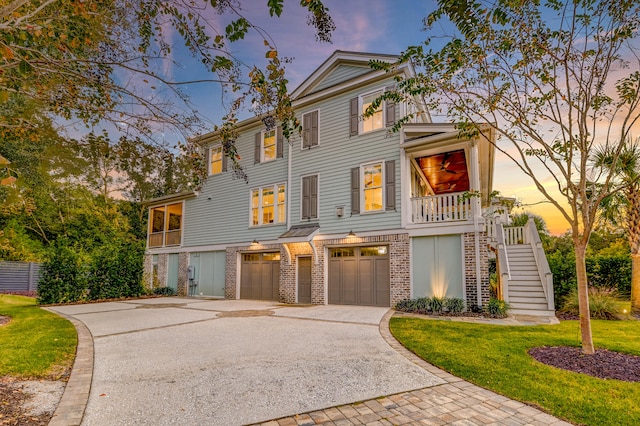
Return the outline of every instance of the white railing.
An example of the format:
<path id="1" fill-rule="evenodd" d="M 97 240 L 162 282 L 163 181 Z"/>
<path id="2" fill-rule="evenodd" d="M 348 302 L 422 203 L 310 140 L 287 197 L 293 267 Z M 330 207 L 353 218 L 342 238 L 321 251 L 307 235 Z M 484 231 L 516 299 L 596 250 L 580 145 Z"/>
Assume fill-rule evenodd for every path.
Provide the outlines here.
<path id="1" fill-rule="evenodd" d="M 491 241 L 496 241 L 496 222 L 495 218 L 489 217 L 485 217 L 485 231 L 487 235 L 487 238 Z"/>
<path id="2" fill-rule="evenodd" d="M 412 223 L 419 223 L 449 222 L 458 221 L 472 220 L 471 205 L 471 201 L 469 197 L 465 197 L 463 193 L 452 193 L 439 195 L 412 198 Z"/>
<path id="3" fill-rule="evenodd" d="M 525 226 L 527 235 L 531 244 L 542 285 L 548 304 L 548 309 L 551 311 L 555 310 L 554 300 L 553 277 L 536 227 L 533 219 L 530 219 Z"/>
<path id="4" fill-rule="evenodd" d="M 495 223 L 495 230 L 497 245 L 497 254 L 498 260 L 497 265 L 498 271 L 497 271 L 499 287 L 500 288 L 499 293 L 501 293 L 504 301 L 508 304 L 509 298 L 508 292 L 509 288 L 509 280 L 511 279 L 510 268 L 506 251 L 505 235 L 504 232 L 505 228 L 501 223 Z"/>
<path id="5" fill-rule="evenodd" d="M 504 229 L 505 242 L 507 245 L 526 244 L 530 242 L 528 233 L 525 232 L 525 227 L 521 226 L 505 226 Z"/>

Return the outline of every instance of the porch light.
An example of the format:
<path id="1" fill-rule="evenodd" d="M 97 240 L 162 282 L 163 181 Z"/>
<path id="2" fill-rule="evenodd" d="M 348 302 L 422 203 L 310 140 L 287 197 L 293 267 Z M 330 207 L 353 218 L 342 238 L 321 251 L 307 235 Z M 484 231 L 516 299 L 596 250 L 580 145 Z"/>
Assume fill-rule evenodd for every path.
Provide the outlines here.
<path id="1" fill-rule="evenodd" d="M 347 237 L 355 237 L 356 235 L 351 229 L 350 231 L 347 235 Z"/>
<path id="2" fill-rule="evenodd" d="M 258 243 L 257 239 L 254 238 L 254 239 L 251 244 L 252 245 L 259 245 L 259 241 Z"/>

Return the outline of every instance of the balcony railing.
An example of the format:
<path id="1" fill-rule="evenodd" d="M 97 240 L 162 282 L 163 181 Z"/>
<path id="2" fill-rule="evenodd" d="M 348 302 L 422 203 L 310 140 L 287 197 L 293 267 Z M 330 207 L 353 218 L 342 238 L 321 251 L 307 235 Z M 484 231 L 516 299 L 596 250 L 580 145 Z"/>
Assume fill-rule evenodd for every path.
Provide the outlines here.
<path id="1" fill-rule="evenodd" d="M 149 241 L 148 245 L 150 248 L 159 247 L 163 247 L 163 240 L 164 242 L 164 246 L 173 246 L 181 244 L 181 230 L 170 230 L 172 231 L 150 233 L 149 237 Z"/>
<path id="2" fill-rule="evenodd" d="M 412 223 L 430 223 L 445 222 L 466 221 L 472 219 L 471 206 L 471 200 L 461 193 L 455 193 L 413 198 L 411 199 L 412 205 Z"/>

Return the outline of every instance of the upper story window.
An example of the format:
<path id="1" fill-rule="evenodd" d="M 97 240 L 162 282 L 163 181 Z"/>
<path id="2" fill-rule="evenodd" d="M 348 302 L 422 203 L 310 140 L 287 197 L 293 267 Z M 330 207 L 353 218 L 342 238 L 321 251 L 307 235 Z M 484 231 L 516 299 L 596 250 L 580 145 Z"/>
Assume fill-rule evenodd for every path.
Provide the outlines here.
<path id="1" fill-rule="evenodd" d="M 396 195 L 395 180 L 395 160 L 362 164 L 364 165 L 351 169 L 351 214 L 358 214 L 362 212 L 378 212 L 387 210 L 395 210 Z"/>
<path id="2" fill-rule="evenodd" d="M 181 244 L 182 234 L 183 202 L 153 207 L 150 209 L 149 222 L 149 230 L 148 247 L 154 247 L 173 246 Z"/>
<path id="3" fill-rule="evenodd" d="M 381 89 L 376 91 L 363 94 L 356 98 L 350 99 L 350 136 L 366 133 L 392 126 L 394 125 L 396 116 L 395 103 L 387 100 L 382 102 L 371 116 L 364 117 L 363 115 L 374 102 L 379 97 L 386 91 Z"/>
<path id="4" fill-rule="evenodd" d="M 263 225 L 285 223 L 286 221 L 286 186 L 283 184 L 278 184 L 252 189 L 251 192 L 251 226 L 259 226 Z"/>
<path id="5" fill-rule="evenodd" d="M 309 148 L 319 145 L 318 114 L 318 110 L 303 114 L 303 132 L 302 149 Z"/>
<path id="6" fill-rule="evenodd" d="M 209 174 L 212 175 L 221 173 L 223 170 L 223 151 L 222 146 L 215 146 L 210 148 L 210 163 Z"/>
<path id="7" fill-rule="evenodd" d="M 255 134 L 254 157 L 254 163 L 259 163 L 271 161 L 283 157 L 283 139 L 281 127 L 269 130 L 264 130 Z"/>
<path id="8" fill-rule="evenodd" d="M 302 188 L 301 219 L 318 219 L 318 175 L 308 176 L 302 177 Z"/>

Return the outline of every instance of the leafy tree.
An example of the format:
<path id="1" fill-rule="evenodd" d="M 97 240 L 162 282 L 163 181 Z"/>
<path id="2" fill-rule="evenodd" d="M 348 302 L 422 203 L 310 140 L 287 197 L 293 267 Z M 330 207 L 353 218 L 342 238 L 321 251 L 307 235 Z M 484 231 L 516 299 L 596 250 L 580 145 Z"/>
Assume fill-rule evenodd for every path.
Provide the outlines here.
<path id="1" fill-rule="evenodd" d="M 79 119 L 90 126 L 105 119 L 146 136 L 161 125 L 182 132 L 185 136 L 202 127 L 199 115 L 181 86 L 199 83 L 218 83 L 224 85 L 226 96 L 233 96 L 225 122 L 230 145 L 227 154 L 235 160 L 232 135 L 238 112 L 247 101 L 255 106 L 255 112 L 267 118 L 273 116 L 283 122 L 285 133 L 291 132 L 296 125 L 287 92 L 284 66 L 289 59 L 280 57 L 274 42 L 264 30 L 252 24 L 244 15 L 241 0 L 182 1 L 136 0 L 79 1 L 75 0 L 11 0 L 0 6 L 0 63 L 3 69 L 0 84 L 0 103 L 12 102 L 14 97 L 26 97 L 31 103 L 19 105 L 18 114 L 0 118 L 0 128 L 11 129 L 35 128 L 38 115 L 49 114 L 67 119 Z M 174 47 L 180 41 L 210 76 L 200 81 L 187 81 L 172 77 L 170 70 L 176 63 L 172 56 Z M 322 0 L 301 0 L 299 4 L 309 12 L 308 24 L 315 28 L 317 40 L 328 42 L 335 26 Z M 264 40 L 265 65 L 246 65 L 232 53 L 231 46 L 245 38 L 252 31 Z M 265 12 L 279 17 L 283 10 L 284 0 L 267 0 Z M 223 15 L 230 23 L 224 28 L 215 27 L 216 15 Z"/>
<path id="2" fill-rule="evenodd" d="M 489 131 L 498 136 L 497 150 L 515 162 L 522 172 L 530 177 L 542 195 L 557 208 L 570 225 L 575 254 L 577 283 L 580 299 L 582 350 L 589 354 L 594 352 L 587 294 L 588 285 L 585 261 L 586 249 L 601 201 L 615 189 L 614 172 L 597 166 L 591 161 L 596 147 L 603 146 L 619 155 L 632 128 L 640 119 L 640 72 L 636 61 L 639 57 L 633 45 L 640 26 L 640 4 L 636 1 L 606 2 L 595 0 L 513 2 L 508 0 L 463 2 L 456 0 L 439 0 L 437 9 L 424 20 L 428 31 L 438 23 L 451 21 L 458 32 L 446 40 L 428 38 L 424 45 L 408 47 L 400 61 L 413 61 L 419 71 L 414 78 L 398 82 L 398 90 L 382 96 L 392 99 L 404 95 L 423 95 L 432 111 L 445 113 L 460 125 L 461 134 L 488 138 Z M 372 63 L 375 69 L 390 69 L 395 64 Z M 548 180 L 554 183 L 554 192 L 547 184 Z M 398 126 L 412 117 L 407 116 Z"/>
<path id="3" fill-rule="evenodd" d="M 626 227 L 632 262 L 631 293 L 631 313 L 640 317 L 640 139 L 633 142 L 628 140 L 620 152 L 612 152 L 604 151 L 597 154 L 597 162 L 615 173 L 622 186 L 619 192 L 614 193 L 603 199 L 601 206 L 603 218 L 615 225 L 620 225 Z"/>

